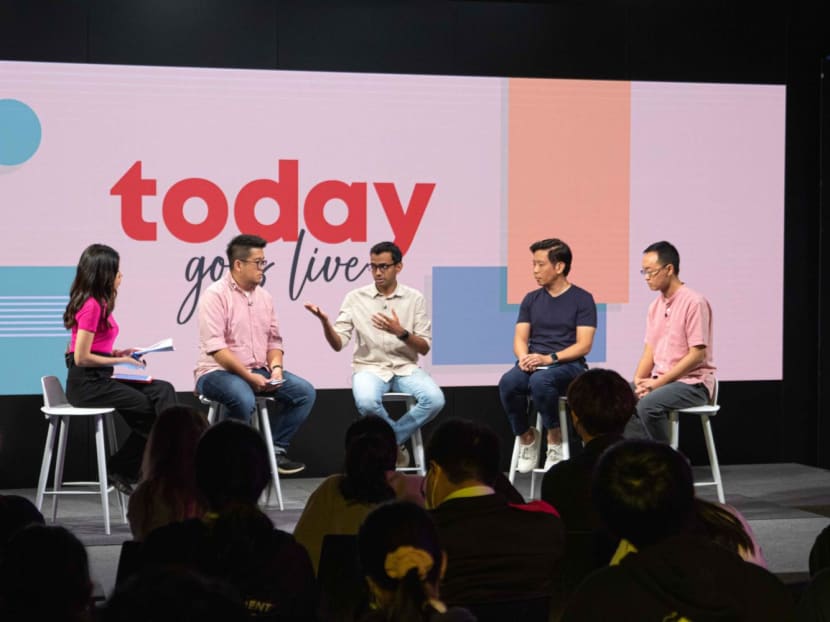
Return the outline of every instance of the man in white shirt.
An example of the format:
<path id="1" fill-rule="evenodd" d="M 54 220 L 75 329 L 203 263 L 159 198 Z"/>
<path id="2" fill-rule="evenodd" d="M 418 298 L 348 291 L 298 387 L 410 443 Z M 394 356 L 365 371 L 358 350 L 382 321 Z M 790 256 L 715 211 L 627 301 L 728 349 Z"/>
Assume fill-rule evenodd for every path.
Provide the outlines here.
<path id="1" fill-rule="evenodd" d="M 353 393 L 358 411 L 363 416 L 371 414 L 384 418 L 394 429 L 398 445 L 403 445 L 415 431 L 439 413 L 445 402 L 443 393 L 429 375 L 417 366 L 418 355 L 427 355 L 431 346 L 431 323 L 427 316 L 424 296 L 418 291 L 397 282 L 397 275 L 403 269 L 402 254 L 398 246 L 391 242 L 381 242 L 371 248 L 369 266 L 374 280 L 373 284 L 350 291 L 346 296 L 333 326 L 326 314 L 316 304 L 306 303 L 305 307 L 321 321 L 327 342 L 336 351 L 342 350 L 356 332 L 353 359 Z M 397 421 L 391 418 L 382 403 L 382 395 L 389 391 L 412 394 L 417 403 Z M 399 466 L 408 466 L 409 458 L 403 447 L 399 453 Z"/>

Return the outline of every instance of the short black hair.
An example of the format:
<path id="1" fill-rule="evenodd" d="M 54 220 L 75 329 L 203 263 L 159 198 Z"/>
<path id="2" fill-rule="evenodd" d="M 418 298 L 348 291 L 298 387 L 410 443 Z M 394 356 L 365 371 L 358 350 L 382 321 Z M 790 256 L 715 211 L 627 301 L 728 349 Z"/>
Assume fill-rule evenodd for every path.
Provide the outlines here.
<path id="1" fill-rule="evenodd" d="M 576 377 L 569 386 L 567 392 L 568 404 L 578 418 L 581 426 L 590 434 L 594 436 L 605 434 L 621 434 L 636 407 L 636 399 L 630 384 L 616 371 L 598 368 L 589 370 Z"/>
<path id="2" fill-rule="evenodd" d="M 391 241 L 384 241 L 376 244 L 371 248 L 370 253 L 372 255 L 378 255 L 382 253 L 388 252 L 391 254 L 394 265 L 402 262 L 402 253 L 399 247 Z"/>
<path id="3" fill-rule="evenodd" d="M 498 438 L 491 429 L 480 423 L 465 419 L 450 419 L 439 425 L 432 434 L 427 449 L 427 463 L 434 461 L 443 469 L 452 483 L 456 484 L 469 480 L 476 480 L 488 485 L 493 485 L 499 473 L 500 450 Z"/>
<path id="4" fill-rule="evenodd" d="M 262 249 L 267 245 L 267 241 L 263 238 L 259 236 L 247 234 L 240 234 L 232 239 L 228 245 L 226 251 L 228 261 L 228 265 L 232 268 L 235 260 L 244 260 L 249 256 L 252 248 L 257 248 Z"/>
<path id="5" fill-rule="evenodd" d="M 351 424 L 346 432 L 345 475 L 340 484 L 340 490 L 345 500 L 371 504 L 395 498 L 394 491 L 387 482 L 387 472 L 394 471 L 398 448 L 394 431 L 387 421 L 376 415 L 362 416 Z"/>
<path id="6" fill-rule="evenodd" d="M 643 440 L 630 440 L 614 444 L 601 455 L 594 472 L 592 490 L 593 501 L 601 519 L 612 534 L 628 540 L 639 549 L 643 548 L 683 531 L 693 518 L 694 486 L 691 468 L 685 457 L 666 444 Z"/>
<path id="7" fill-rule="evenodd" d="M 270 479 L 270 468 L 268 454 L 269 449 L 258 432 L 248 425 L 231 419 L 225 419 L 208 429 L 202 436 L 197 447 L 195 459 L 196 480 L 199 491 L 204 497 L 210 509 L 217 511 L 234 504 L 255 504 Z"/>
<path id="8" fill-rule="evenodd" d="M 643 250 L 643 254 L 654 252 L 657 254 L 660 265 L 673 265 L 675 275 L 679 275 L 680 262 L 679 253 L 676 247 L 669 242 L 665 241 L 661 241 L 651 244 Z"/>
<path id="9" fill-rule="evenodd" d="M 533 243 L 530 247 L 530 251 L 534 253 L 540 250 L 548 250 L 548 258 L 551 263 L 555 263 L 560 261 L 564 263 L 565 267 L 563 271 L 564 276 L 567 276 L 570 272 L 572 260 L 572 252 L 568 245 L 560 239 L 553 238 L 551 239 L 544 239 Z"/>

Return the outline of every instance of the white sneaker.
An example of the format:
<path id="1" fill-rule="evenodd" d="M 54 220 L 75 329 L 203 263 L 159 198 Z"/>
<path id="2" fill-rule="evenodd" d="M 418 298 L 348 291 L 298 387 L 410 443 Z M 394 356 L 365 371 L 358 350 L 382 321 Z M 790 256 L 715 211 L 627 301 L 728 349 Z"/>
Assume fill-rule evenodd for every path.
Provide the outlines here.
<path id="1" fill-rule="evenodd" d="M 562 444 L 549 443 L 547 448 L 546 459 L 544 466 L 544 470 L 546 471 L 556 464 L 563 461 Z"/>
<path id="2" fill-rule="evenodd" d="M 529 429 L 532 429 L 535 438 L 531 444 L 525 445 L 520 443 L 520 450 L 517 468 L 520 473 L 526 473 L 530 472 L 537 467 L 541 437 L 540 431 L 533 427 Z"/>

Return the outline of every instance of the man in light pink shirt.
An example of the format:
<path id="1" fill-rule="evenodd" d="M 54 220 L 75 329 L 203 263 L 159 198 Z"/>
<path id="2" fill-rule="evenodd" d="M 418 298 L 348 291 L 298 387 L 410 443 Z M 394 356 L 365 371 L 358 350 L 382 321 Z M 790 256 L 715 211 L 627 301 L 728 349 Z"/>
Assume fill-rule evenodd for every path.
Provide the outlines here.
<path id="1" fill-rule="evenodd" d="M 649 306 L 646 328 L 645 347 L 634 376 L 635 393 L 639 399 L 636 410 L 638 418 L 633 418 L 626 431 L 626 436 L 644 436 L 637 429 L 640 422 L 648 437 L 661 442 L 669 442 L 670 428 L 667 415 L 671 410 L 705 404 L 709 401 L 715 382 L 712 349 L 712 316 L 710 304 L 702 295 L 687 287 L 679 278 L 679 253 L 670 242 L 661 241 L 648 246 L 644 251 L 641 272 L 650 288 L 661 293 Z"/>
<path id="2" fill-rule="evenodd" d="M 238 235 L 226 247 L 230 272 L 207 289 L 202 296 L 198 312 L 200 355 L 195 369 L 196 391 L 208 398 L 222 403 L 229 417 L 249 422 L 254 411 L 256 394 L 269 394 L 283 406 L 278 416 L 270 415 L 273 445 L 280 473 L 288 474 L 302 471 L 306 466 L 288 458 L 287 449 L 292 438 L 310 413 L 316 397 L 315 389 L 309 382 L 285 370 L 283 366 L 283 343 L 271 294 L 260 285 L 267 265 L 264 250 L 266 242 L 263 238 L 251 235 Z"/>

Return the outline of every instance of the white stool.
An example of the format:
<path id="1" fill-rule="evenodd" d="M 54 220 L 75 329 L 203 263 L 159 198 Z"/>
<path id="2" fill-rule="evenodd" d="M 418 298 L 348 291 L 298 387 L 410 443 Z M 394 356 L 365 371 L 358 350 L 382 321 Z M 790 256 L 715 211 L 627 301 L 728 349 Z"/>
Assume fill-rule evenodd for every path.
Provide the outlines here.
<path id="1" fill-rule="evenodd" d="M 109 492 L 115 492 L 120 509 L 122 521 L 127 522 L 125 502 L 120 493 L 107 483 L 105 428 L 110 449 L 116 446 L 115 429 L 110 417 L 116 410 L 107 407 L 89 408 L 73 407 L 68 401 L 59 379 L 54 376 L 44 376 L 41 380 L 43 393 L 44 405 L 41 409 L 48 420 L 49 424 L 36 495 L 35 505 L 40 512 L 42 507 L 44 495 L 53 495 L 52 520 L 56 520 L 59 495 L 68 495 L 91 494 L 100 495 L 104 519 L 105 533 L 110 536 Z M 98 481 L 92 482 L 63 482 L 63 471 L 69 425 L 73 417 L 94 417 Z M 56 441 L 57 447 L 52 491 L 45 491 Z M 63 486 L 78 486 L 95 487 L 95 490 L 62 490 Z"/>
<path id="2" fill-rule="evenodd" d="M 399 467 L 395 470 L 403 472 L 416 472 L 422 475 L 426 475 L 426 470 L 423 441 L 420 427 L 413 432 L 410 440 L 412 445 L 414 461 L 415 465 L 410 467 Z M 415 406 L 416 401 L 413 395 L 406 393 L 393 392 L 383 393 L 382 402 L 404 402 L 407 413 Z"/>
<path id="3" fill-rule="evenodd" d="M 280 511 L 284 510 L 283 500 L 278 469 L 274 452 L 268 408 L 268 401 L 274 401 L 273 397 L 257 395 L 256 400 L 256 415 L 252 419 L 253 427 L 259 430 L 267 446 L 272 479 L 272 486 L 277 495 Z M 212 425 L 220 418 L 221 410 L 225 407 L 219 402 L 208 398 L 200 394 L 198 400 L 209 408 L 207 417 L 208 423 Z M 270 488 L 265 497 L 265 505 L 269 505 L 270 497 Z"/>
<path id="4" fill-rule="evenodd" d="M 567 398 L 563 396 L 558 399 L 558 410 L 560 427 L 562 438 L 562 452 L 563 460 L 567 460 L 570 456 L 569 447 L 569 439 L 567 413 Z M 509 472 L 508 477 L 511 484 L 515 482 L 515 476 L 518 471 L 518 462 L 521 449 L 520 437 L 516 437 L 514 443 Z M 529 499 L 533 499 L 536 488 L 536 478 L 538 474 L 543 474 L 546 472 L 544 468 L 538 468 L 538 466 L 531 471 L 531 482 Z M 544 432 L 541 414 L 537 412 L 536 425 L 536 429 L 540 431 L 540 436 Z"/>
<path id="5" fill-rule="evenodd" d="M 718 414 L 720 407 L 718 403 L 718 381 L 716 378 L 714 388 L 709 404 L 701 406 L 678 409 L 669 413 L 670 427 L 670 446 L 677 451 L 679 442 L 679 414 L 685 414 L 696 415 L 700 417 L 702 427 L 708 453 L 713 480 L 702 482 L 695 482 L 695 486 L 716 486 L 717 496 L 720 503 L 725 503 L 725 498 L 716 450 L 710 422 L 710 418 Z"/>

